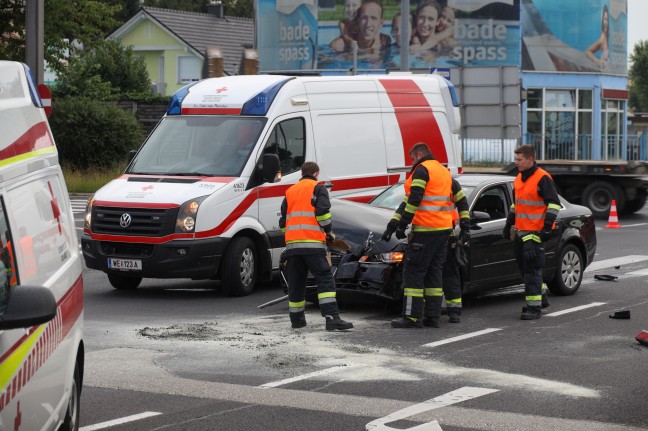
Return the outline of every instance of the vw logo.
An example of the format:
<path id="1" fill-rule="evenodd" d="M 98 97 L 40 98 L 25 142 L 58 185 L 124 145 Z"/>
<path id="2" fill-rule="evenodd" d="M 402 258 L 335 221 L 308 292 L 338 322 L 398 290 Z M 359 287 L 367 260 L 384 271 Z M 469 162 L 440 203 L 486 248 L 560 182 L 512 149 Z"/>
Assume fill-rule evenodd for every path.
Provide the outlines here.
<path id="1" fill-rule="evenodd" d="M 125 213 L 121 215 L 120 220 L 120 226 L 123 228 L 128 228 L 130 225 L 132 221 L 131 215 L 127 213 Z"/>

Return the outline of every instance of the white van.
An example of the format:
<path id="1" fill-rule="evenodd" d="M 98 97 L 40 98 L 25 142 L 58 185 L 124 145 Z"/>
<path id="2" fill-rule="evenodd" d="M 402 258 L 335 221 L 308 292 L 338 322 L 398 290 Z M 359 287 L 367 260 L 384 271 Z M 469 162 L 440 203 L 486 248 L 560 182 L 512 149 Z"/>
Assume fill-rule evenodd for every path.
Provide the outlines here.
<path id="1" fill-rule="evenodd" d="M 27 66 L 18 62 L 0 61 L 0 186 L 0 430 L 78 430 L 79 406 L 84 366 L 83 327 L 83 291 L 81 255 L 75 230 L 72 210 L 63 176 L 58 161 L 57 151 L 42 103 Z"/>
<path id="2" fill-rule="evenodd" d="M 270 279 L 284 245 L 284 237 L 278 225 L 280 206 L 286 190 L 301 178 L 300 168 L 304 161 L 316 161 L 321 169 L 319 179 L 331 187 L 330 195 L 366 202 L 385 188 L 404 178 L 406 165 L 410 165 L 409 150 L 416 142 L 427 142 L 438 159 L 455 174 L 459 172 L 461 159 L 458 136 L 460 121 L 458 104 L 452 84 L 438 75 L 384 75 L 321 77 L 297 77 L 272 75 L 211 78 L 184 87 L 173 95 L 167 112 L 132 160 L 124 174 L 97 191 L 87 207 L 82 249 L 87 267 L 106 272 L 112 285 L 118 289 L 135 289 L 144 278 L 220 279 L 222 289 L 234 296 L 250 294 L 256 281 Z"/>

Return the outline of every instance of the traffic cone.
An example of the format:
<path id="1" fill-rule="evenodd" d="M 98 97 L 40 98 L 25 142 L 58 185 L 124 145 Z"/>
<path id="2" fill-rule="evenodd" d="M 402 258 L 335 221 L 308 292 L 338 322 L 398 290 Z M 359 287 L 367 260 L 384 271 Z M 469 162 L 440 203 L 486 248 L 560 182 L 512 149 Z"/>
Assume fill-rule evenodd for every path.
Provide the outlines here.
<path id="1" fill-rule="evenodd" d="M 619 224 L 617 214 L 616 201 L 612 199 L 611 209 L 609 217 L 608 224 L 604 227 L 609 228 L 619 228 L 623 227 Z"/>

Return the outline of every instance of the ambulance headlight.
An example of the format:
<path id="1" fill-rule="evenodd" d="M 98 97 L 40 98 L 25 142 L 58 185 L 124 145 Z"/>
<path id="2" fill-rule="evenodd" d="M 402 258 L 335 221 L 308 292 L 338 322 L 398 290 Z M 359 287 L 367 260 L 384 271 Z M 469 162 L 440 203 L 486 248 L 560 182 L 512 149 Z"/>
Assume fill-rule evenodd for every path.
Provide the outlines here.
<path id="1" fill-rule="evenodd" d="M 179 209 L 176 224 L 176 233 L 193 233 L 195 228 L 198 212 L 200 205 L 206 196 L 201 197 L 190 200 L 182 204 Z"/>
<path id="2" fill-rule="evenodd" d="M 84 228 L 89 229 L 90 229 L 91 225 L 92 215 L 92 210 L 94 199 L 94 194 L 88 201 L 86 205 L 84 221 Z"/>

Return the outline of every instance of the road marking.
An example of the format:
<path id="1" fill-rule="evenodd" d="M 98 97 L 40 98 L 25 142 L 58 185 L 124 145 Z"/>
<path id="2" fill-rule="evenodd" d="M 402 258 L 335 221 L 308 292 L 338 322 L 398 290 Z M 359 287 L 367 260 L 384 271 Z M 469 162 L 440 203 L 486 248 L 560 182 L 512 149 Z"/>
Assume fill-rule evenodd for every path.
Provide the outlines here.
<path id="1" fill-rule="evenodd" d="M 636 223 L 638 224 L 626 225 L 625 224 L 621 227 L 633 227 L 647 225 L 648 223 Z"/>
<path id="2" fill-rule="evenodd" d="M 432 410 L 447 406 L 493 393 L 499 391 L 495 389 L 472 387 L 463 387 L 459 389 L 445 394 L 427 401 L 404 408 L 388 415 L 382 418 L 377 419 L 369 423 L 365 427 L 366 430 L 379 431 L 396 430 L 386 425 L 388 423 L 400 420 Z M 407 430 L 426 431 L 442 431 L 437 421 L 436 420 L 410 428 Z"/>
<path id="3" fill-rule="evenodd" d="M 490 333 L 502 330 L 501 328 L 488 328 L 483 330 L 454 337 L 438 341 L 422 345 L 424 347 L 434 347 L 462 340 Z"/>
<path id="4" fill-rule="evenodd" d="M 325 369 L 287 379 L 282 380 L 268 383 L 258 386 L 260 388 L 271 388 L 280 386 L 294 382 L 311 378 L 312 377 L 329 374 L 347 366 L 345 365 L 340 365 Z"/>
<path id="5" fill-rule="evenodd" d="M 585 269 L 585 273 L 607 268 L 624 265 L 640 262 L 648 260 L 648 256 L 642 255 L 630 255 L 630 256 L 608 259 L 600 261 L 596 261 L 591 264 Z"/>
<path id="6" fill-rule="evenodd" d="M 632 275 L 633 276 L 643 276 L 648 275 L 648 269 L 644 269 L 642 270 L 625 273 L 627 274 L 624 275 L 628 276 Z"/>
<path id="7" fill-rule="evenodd" d="M 125 417 L 96 424 L 83 427 L 80 428 L 79 431 L 92 431 L 110 427 L 151 417 L 156 416 L 163 413 L 157 412 L 144 412 L 142 413 Z"/>
<path id="8" fill-rule="evenodd" d="M 596 302 L 589 304 L 575 307 L 556 312 L 543 315 L 549 317 L 554 317 L 569 313 L 578 311 L 589 308 L 604 305 L 607 303 L 599 302 Z"/>

